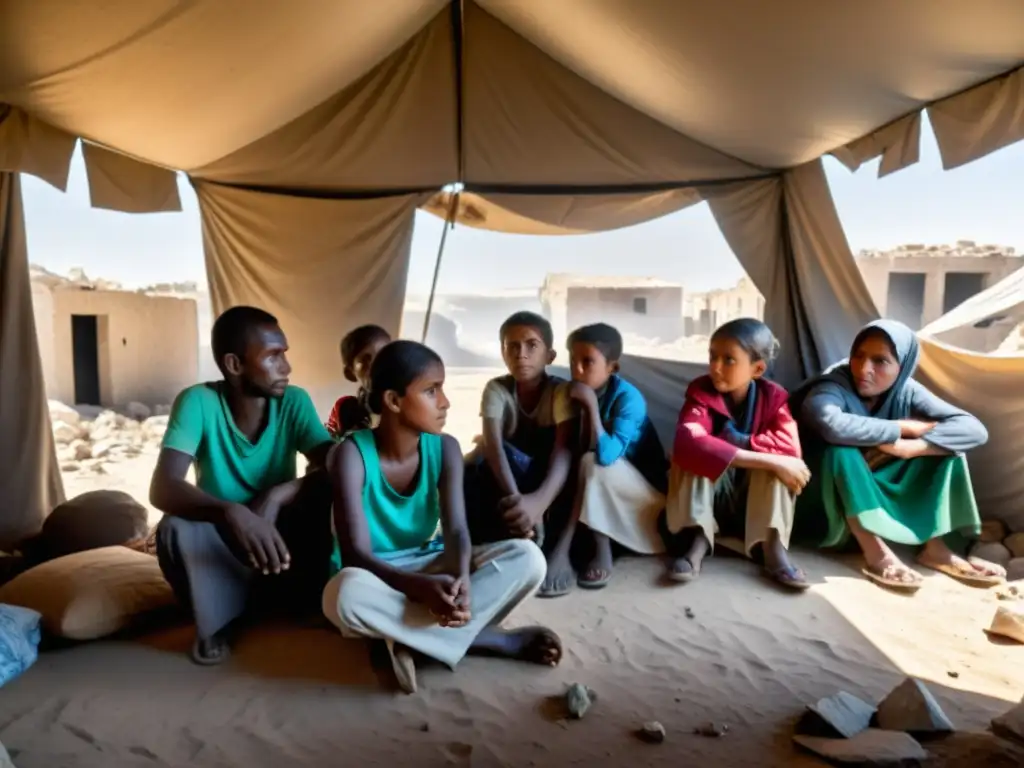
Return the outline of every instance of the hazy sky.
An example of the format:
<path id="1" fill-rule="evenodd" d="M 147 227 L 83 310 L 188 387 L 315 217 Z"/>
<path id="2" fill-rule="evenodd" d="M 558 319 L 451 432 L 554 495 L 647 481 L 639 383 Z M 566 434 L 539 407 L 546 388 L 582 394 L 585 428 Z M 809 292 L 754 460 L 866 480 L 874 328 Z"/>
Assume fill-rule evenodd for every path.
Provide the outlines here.
<path id="1" fill-rule="evenodd" d="M 540 286 L 546 271 L 657 276 L 677 281 L 694 291 L 730 284 L 743 273 L 704 204 L 645 224 L 598 235 L 550 237 L 504 235 L 457 227 L 449 236 L 438 290 L 444 293 Z M 831 158 L 826 158 L 826 169 L 840 215 L 853 248 L 885 248 L 908 242 L 945 243 L 963 239 L 1024 248 L 1024 142 L 957 170 L 943 172 L 930 128 L 924 125 L 921 163 L 878 181 L 876 162 L 853 174 Z M 24 177 L 24 189 L 30 260 L 58 273 L 79 266 L 91 275 L 119 280 L 130 287 L 162 281 L 205 280 L 197 203 L 191 187 L 182 176 L 179 181 L 184 210 L 174 214 L 130 215 L 90 209 L 82 157 L 76 154 L 66 195 L 33 177 Z M 410 273 L 410 292 L 428 291 L 441 229 L 440 219 L 418 212 Z"/>

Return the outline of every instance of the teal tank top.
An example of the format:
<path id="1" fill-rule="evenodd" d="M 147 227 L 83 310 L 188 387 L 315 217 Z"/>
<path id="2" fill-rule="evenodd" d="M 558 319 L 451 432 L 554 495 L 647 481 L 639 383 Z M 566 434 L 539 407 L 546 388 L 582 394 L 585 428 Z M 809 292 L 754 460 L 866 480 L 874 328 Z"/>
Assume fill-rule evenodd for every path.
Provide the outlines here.
<path id="1" fill-rule="evenodd" d="M 354 442 L 362 458 L 365 470 L 362 498 L 363 509 L 374 555 L 385 560 L 417 550 L 428 550 L 443 547 L 440 526 L 440 505 L 438 487 L 442 467 L 443 451 L 442 435 L 423 433 L 420 439 L 420 465 L 416 485 L 408 495 L 402 495 L 392 487 L 382 472 L 373 432 L 368 429 L 352 433 L 348 439 Z M 336 537 L 331 569 L 336 572 L 342 567 L 340 553 Z"/>

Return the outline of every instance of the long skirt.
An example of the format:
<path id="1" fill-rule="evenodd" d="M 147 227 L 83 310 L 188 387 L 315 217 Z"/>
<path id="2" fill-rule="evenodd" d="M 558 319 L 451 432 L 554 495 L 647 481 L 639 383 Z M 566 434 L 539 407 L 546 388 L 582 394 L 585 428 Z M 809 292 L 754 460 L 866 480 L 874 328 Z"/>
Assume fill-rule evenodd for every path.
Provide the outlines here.
<path id="1" fill-rule="evenodd" d="M 865 530 L 891 542 L 909 545 L 920 545 L 933 538 L 946 537 L 953 548 L 961 548 L 964 538 L 977 538 L 981 523 L 966 460 L 962 455 L 870 461 L 859 448 L 845 446 L 829 446 L 824 450 L 820 467 L 797 501 L 794 539 L 824 548 L 841 548 L 852 538 L 846 518 L 856 517 Z"/>

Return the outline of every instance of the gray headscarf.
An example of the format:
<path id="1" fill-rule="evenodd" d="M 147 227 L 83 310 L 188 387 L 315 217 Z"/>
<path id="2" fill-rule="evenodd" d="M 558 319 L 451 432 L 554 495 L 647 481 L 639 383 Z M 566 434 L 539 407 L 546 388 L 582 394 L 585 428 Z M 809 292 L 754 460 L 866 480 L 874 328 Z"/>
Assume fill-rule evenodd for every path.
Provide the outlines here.
<path id="1" fill-rule="evenodd" d="M 804 400 L 812 389 L 828 391 L 840 397 L 844 404 L 844 410 L 848 413 L 888 420 L 908 419 L 911 414 L 911 393 L 908 385 L 919 363 L 920 349 L 916 334 L 905 324 L 890 319 L 879 319 L 868 324 L 859 331 L 851 346 L 851 356 L 867 335 L 880 332 L 886 336 L 894 348 L 900 368 L 896 381 L 882 396 L 880 401 L 873 410 L 869 409 L 857 393 L 848 358 L 800 385 L 792 395 L 790 402 L 794 414 L 799 413 Z"/>

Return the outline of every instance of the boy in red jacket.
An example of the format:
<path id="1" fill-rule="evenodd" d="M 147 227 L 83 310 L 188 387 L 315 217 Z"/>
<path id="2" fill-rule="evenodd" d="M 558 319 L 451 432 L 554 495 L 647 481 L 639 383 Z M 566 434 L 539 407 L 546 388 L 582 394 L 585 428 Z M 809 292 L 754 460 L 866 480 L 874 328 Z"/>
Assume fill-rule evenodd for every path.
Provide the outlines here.
<path id="1" fill-rule="evenodd" d="M 729 322 L 717 329 L 710 340 L 709 374 L 691 382 L 677 423 L 666 511 L 661 525 L 669 556 L 668 577 L 677 582 L 690 582 L 699 575 L 703 558 L 713 549 L 716 533 L 744 538 L 747 556 L 763 558 L 764 573 L 783 586 L 805 590 L 809 585 L 803 572 L 789 561 L 788 550 L 796 499 L 811 477 L 802 459 L 797 427 L 788 407 L 788 393 L 784 388 L 763 378 L 779 347 L 770 329 L 758 320 L 746 318 Z"/>

